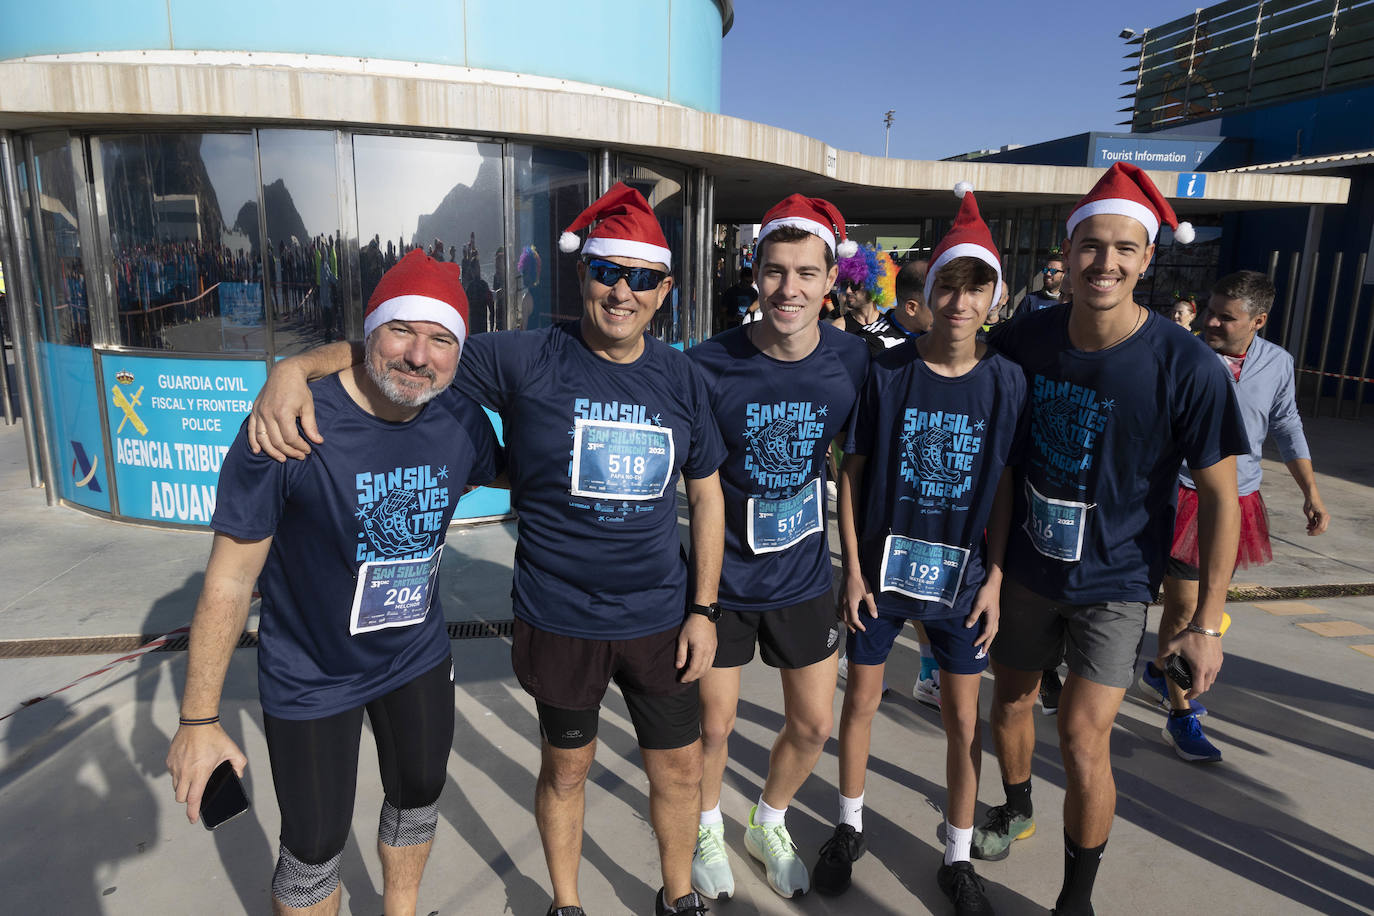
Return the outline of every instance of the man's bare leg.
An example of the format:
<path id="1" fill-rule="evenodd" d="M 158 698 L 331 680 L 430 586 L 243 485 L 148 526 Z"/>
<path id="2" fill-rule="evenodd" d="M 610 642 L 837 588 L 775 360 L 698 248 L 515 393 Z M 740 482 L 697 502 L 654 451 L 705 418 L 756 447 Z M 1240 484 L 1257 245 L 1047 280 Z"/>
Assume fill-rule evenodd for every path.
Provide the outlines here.
<path id="1" fill-rule="evenodd" d="M 340 884 L 325 900 L 306 908 L 292 908 L 282 903 L 275 898 L 272 899 L 272 908 L 273 916 L 337 916 L 340 910 L 342 889 Z"/>
<path id="2" fill-rule="evenodd" d="M 741 669 L 737 667 L 711 669 L 699 680 L 702 728 L 703 775 L 701 785 L 701 810 L 713 810 L 720 802 L 724 770 L 728 763 L 728 739 L 733 730 L 737 712 L 740 689 Z"/>
<path id="3" fill-rule="evenodd" d="M 383 902 L 385 916 L 414 916 L 417 906 L 419 889 L 424 869 L 432 847 L 432 840 L 423 844 L 400 847 L 389 846 L 378 841 L 378 850 L 382 865 L 384 884 Z"/>
<path id="4" fill-rule="evenodd" d="M 803 668 L 780 670 L 783 688 L 785 722 L 771 750 L 768 774 L 762 794 L 763 800 L 772 808 L 785 809 L 812 771 L 833 728 L 833 703 L 838 667 L 838 652 L 823 660 Z"/>
<path id="5" fill-rule="evenodd" d="M 1071 672 L 1064 686 L 1058 723 L 1062 758 L 1066 774 L 1064 825 L 1071 838 L 1081 846 L 1094 847 L 1106 842 L 1114 815 L 1116 794 L 1110 759 L 1110 732 L 1126 689 L 1097 684 Z"/>
<path id="6" fill-rule="evenodd" d="M 650 820 L 658 841 L 665 900 L 671 903 L 692 892 L 691 867 L 701 807 L 701 790 L 703 767 L 702 745 L 699 740 L 680 749 L 640 749 L 650 787 Z"/>
<path id="7" fill-rule="evenodd" d="M 995 678 L 994 695 L 990 717 L 995 749 L 1004 784 L 1020 784 L 1030 779 L 1035 742 L 1034 705 L 1041 675 L 1040 671 L 1022 671 L 1010 668 L 993 661 L 992 666 Z"/>
<path id="8" fill-rule="evenodd" d="M 594 740 L 585 747 L 573 749 L 555 748 L 546 741 L 542 742 L 540 771 L 536 785 L 535 815 L 551 880 L 554 908 L 580 904 L 577 888 L 578 873 L 581 857 L 585 803 L 585 781 L 594 757 L 597 742 Z"/>
<path id="9" fill-rule="evenodd" d="M 981 765 L 981 730 L 979 724 L 978 695 L 982 674 L 955 674 L 941 672 L 941 716 L 946 734 L 946 748 L 947 792 L 946 819 L 949 825 L 963 829 L 972 829 Z"/>

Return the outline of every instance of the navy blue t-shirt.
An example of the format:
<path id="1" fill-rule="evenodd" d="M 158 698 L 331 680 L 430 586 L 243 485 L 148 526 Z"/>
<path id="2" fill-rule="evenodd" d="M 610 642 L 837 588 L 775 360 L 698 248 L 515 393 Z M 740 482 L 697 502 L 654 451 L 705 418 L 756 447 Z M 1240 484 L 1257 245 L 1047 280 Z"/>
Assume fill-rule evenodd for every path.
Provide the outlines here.
<path id="1" fill-rule="evenodd" d="M 597 356 L 584 344 L 578 320 L 539 330 L 498 332 L 473 336 L 466 344 L 454 385 L 503 417 L 513 505 L 518 515 L 519 532 L 514 563 L 513 608 L 516 615 L 541 630 L 581 638 L 628 640 L 680 626 L 685 612 L 687 571 L 678 529 L 676 485 L 680 474 L 697 479 L 712 475 L 726 457 L 701 375 L 684 354 L 647 335 L 643 354 L 634 363 L 618 364 Z"/>
<path id="2" fill-rule="evenodd" d="M 726 507 L 725 548 L 718 603 L 731 610 L 760 611 L 792 606 L 831 590 L 833 575 L 827 532 L 826 461 L 830 442 L 840 433 L 853 407 L 869 366 L 869 349 L 863 339 L 821 323 L 818 347 L 801 361 L 781 361 L 765 355 L 752 344 L 745 325 L 722 333 L 687 351 L 706 377 L 712 410 L 730 456 L 720 468 Z"/>
<path id="3" fill-rule="evenodd" d="M 877 356 L 858 404 L 845 451 L 866 457 L 857 519 L 860 566 L 881 613 L 911 618 L 935 619 L 969 615 L 976 592 L 986 582 L 986 542 L 984 534 L 1003 470 L 1019 461 L 1028 423 L 1026 380 L 1019 367 L 990 348 L 970 371 L 954 379 L 938 375 L 920 357 L 913 341 Z"/>
<path id="4" fill-rule="evenodd" d="M 1178 470 L 1183 461 L 1202 469 L 1246 450 L 1245 433 L 1230 380 L 1216 355 L 1197 338 L 1151 311 L 1136 334 L 1109 349 L 1086 353 L 1073 348 L 1068 335 L 1069 304 L 1029 313 L 993 342 L 1025 370 L 1030 393 L 1031 432 L 1022 469 L 1017 476 L 1012 531 L 1008 543 L 1007 574 L 1047 598 L 1074 604 L 1152 600 L 1162 579 L 1173 530 Z"/>
<path id="5" fill-rule="evenodd" d="M 444 660 L 450 652 L 436 580 L 438 563 L 451 515 L 466 486 L 489 483 L 504 463 L 490 422 L 478 405 L 451 389 L 440 394 L 407 423 L 387 422 L 364 411 L 345 390 L 336 374 L 311 383 L 317 421 L 325 439 L 302 461 L 279 462 L 249 450 L 243 426 L 227 454 L 219 478 L 212 529 L 245 540 L 273 538 L 259 582 L 262 601 L 259 629 L 259 693 L 265 712 L 284 719 L 315 719 L 361 706 L 405 684 Z"/>

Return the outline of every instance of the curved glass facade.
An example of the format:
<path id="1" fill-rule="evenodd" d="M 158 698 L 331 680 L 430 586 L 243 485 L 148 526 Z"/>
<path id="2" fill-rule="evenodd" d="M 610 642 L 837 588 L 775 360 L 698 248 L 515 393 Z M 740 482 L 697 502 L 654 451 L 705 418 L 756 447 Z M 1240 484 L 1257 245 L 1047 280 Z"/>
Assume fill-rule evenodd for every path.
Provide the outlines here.
<path id="1" fill-rule="evenodd" d="M 581 314 L 574 256 L 558 252 L 557 236 L 611 179 L 638 186 L 655 207 L 673 249 L 677 287 L 652 326 L 653 334 L 682 346 L 702 337 L 708 316 L 696 310 L 698 171 L 619 155 L 612 151 L 544 147 L 494 138 L 327 128 L 153 129 L 81 133 L 48 131 L 12 138 L 21 224 L 10 234 L 32 277 L 33 300 L 26 305 L 36 331 L 37 371 L 47 427 L 45 440 L 56 494 L 72 504 L 122 517 L 166 524 L 205 525 L 213 514 L 218 468 L 273 360 L 336 339 L 361 339 L 364 303 L 384 271 L 413 247 L 461 265 L 473 332 L 540 327 Z M 478 491 L 465 498 L 457 517 L 495 516 L 509 511 L 504 491 Z"/>

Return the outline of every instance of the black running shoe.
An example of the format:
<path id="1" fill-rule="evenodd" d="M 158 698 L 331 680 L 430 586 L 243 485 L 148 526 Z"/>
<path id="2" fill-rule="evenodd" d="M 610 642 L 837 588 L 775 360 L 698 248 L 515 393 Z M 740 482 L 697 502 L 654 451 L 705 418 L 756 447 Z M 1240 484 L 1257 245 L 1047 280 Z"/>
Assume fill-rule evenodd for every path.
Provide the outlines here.
<path id="1" fill-rule="evenodd" d="M 556 909 L 551 905 L 546 916 L 586 916 L 585 911 L 579 906 L 572 905 L 561 907 Z"/>
<path id="2" fill-rule="evenodd" d="M 985 894 L 983 881 L 976 873 L 970 862 L 960 861 L 952 864 L 942 865 L 937 874 L 937 882 L 940 889 L 954 905 L 956 916 L 992 916 L 995 912 Z"/>
<path id="3" fill-rule="evenodd" d="M 813 884 L 816 890 L 825 895 L 837 895 L 848 889 L 851 883 L 852 864 L 864 855 L 866 848 L 866 842 L 863 833 L 855 830 L 851 825 L 842 823 L 836 827 L 832 837 L 823 844 L 819 852 L 819 859 L 812 873 Z"/>
<path id="4" fill-rule="evenodd" d="M 703 916 L 709 911 L 705 902 L 698 893 L 694 891 L 679 898 L 670 905 L 665 900 L 665 889 L 661 888 L 656 898 L 655 907 L 656 916 Z"/>

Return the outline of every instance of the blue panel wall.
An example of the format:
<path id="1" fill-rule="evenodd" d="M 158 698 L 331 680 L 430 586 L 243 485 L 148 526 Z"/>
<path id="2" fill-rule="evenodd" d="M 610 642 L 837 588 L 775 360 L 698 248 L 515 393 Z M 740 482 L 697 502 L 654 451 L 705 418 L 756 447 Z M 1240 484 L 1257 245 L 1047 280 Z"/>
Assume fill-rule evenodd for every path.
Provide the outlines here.
<path id="1" fill-rule="evenodd" d="M 206 50 L 291 52 L 437 63 L 561 78 L 636 92 L 708 111 L 719 111 L 722 41 L 720 8 L 714 0 L 393 0 L 381 6 L 371 0 L 238 0 L 230 4 L 198 0 L 54 0 L 47 3 L 10 4 L 0 36 L 0 59 L 89 51 L 136 50 Z"/>
<path id="2" fill-rule="evenodd" d="M 669 98 L 683 105 L 706 111 L 718 111 L 720 106 L 721 84 L 721 20 L 719 10 L 715 3 L 696 0 L 670 0 L 671 26 L 669 58 Z"/>

